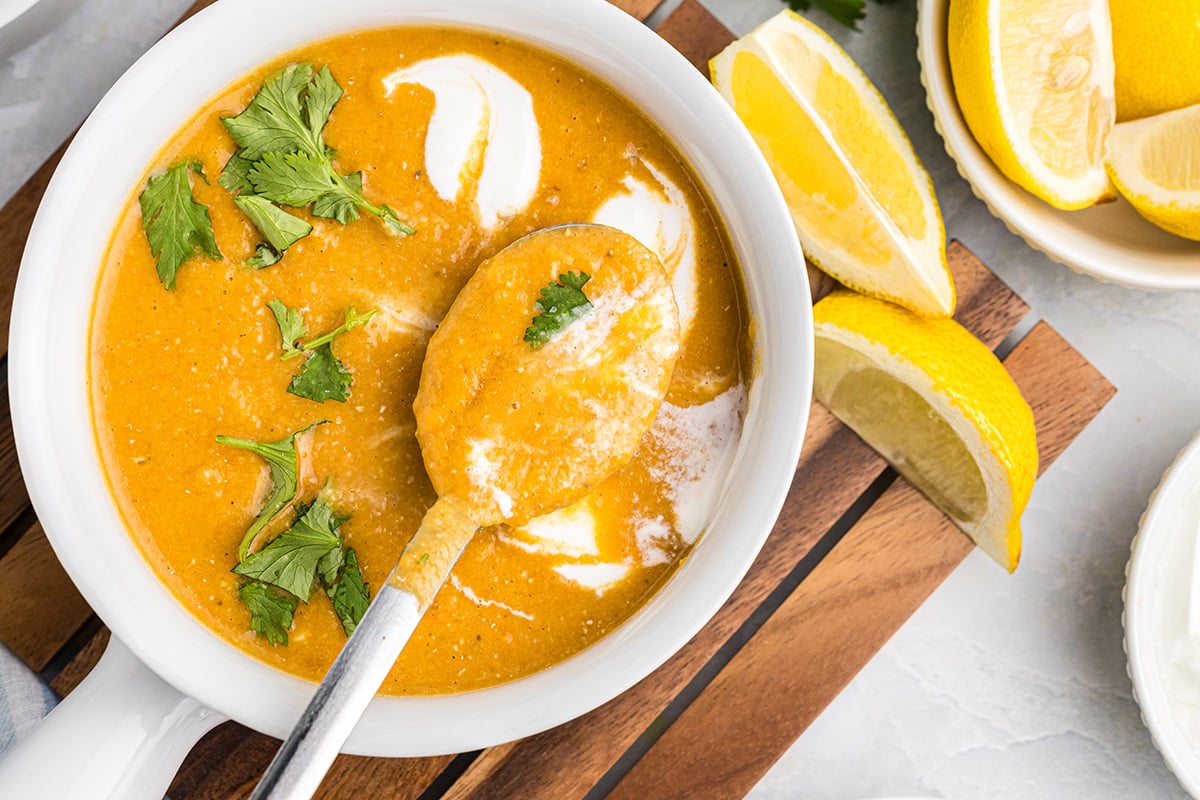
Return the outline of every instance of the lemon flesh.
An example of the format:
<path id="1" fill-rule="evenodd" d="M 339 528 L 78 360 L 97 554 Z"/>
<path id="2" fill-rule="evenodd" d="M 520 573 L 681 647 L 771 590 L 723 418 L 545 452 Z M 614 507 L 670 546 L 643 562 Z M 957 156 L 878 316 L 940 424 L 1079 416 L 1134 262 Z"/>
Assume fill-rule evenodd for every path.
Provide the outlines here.
<path id="1" fill-rule="evenodd" d="M 944 227 L 929 176 L 917 159 L 910 143 L 879 93 L 848 55 L 818 28 L 792 12 L 784 11 L 730 46 L 710 62 L 713 81 L 751 133 L 769 163 L 789 207 L 806 255 L 820 268 L 844 284 L 865 293 L 891 300 L 925 316 L 947 316 L 953 313 L 956 295 L 945 257 Z"/>
<path id="2" fill-rule="evenodd" d="M 951 0 L 949 11 L 949 57 L 956 98 L 971 133 L 1002 173 L 1019 185 L 1059 209 L 1079 209 L 1114 197 L 1104 166 L 1107 139 L 1115 119 L 1114 72 L 1107 0 Z"/>
<path id="3" fill-rule="evenodd" d="M 1200 104 L 1152 117 L 1116 125 L 1111 138 L 1111 153 L 1108 168 L 1114 184 L 1140 214 L 1163 229 L 1182 237 L 1200 241 Z"/>
<path id="4" fill-rule="evenodd" d="M 1194 0 L 1109 0 L 1115 68 L 1115 101 L 1118 122 L 1143 118 L 1200 103 L 1200 4 Z"/>
<path id="5" fill-rule="evenodd" d="M 1032 411 L 997 357 L 956 322 L 949 319 L 922 319 L 893 305 L 839 290 L 815 305 L 815 394 L 818 400 L 877 451 L 997 562 L 1010 571 L 1017 567 L 1021 549 L 1020 520 L 1037 474 L 1038 455 Z"/>

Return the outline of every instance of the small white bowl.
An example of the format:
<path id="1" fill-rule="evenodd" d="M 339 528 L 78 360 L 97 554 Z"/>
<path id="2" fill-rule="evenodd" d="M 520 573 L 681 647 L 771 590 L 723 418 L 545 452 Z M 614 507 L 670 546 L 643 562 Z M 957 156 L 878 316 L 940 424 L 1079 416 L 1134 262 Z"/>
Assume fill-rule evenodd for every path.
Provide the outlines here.
<path id="1" fill-rule="evenodd" d="M 43 36 L 64 17 L 80 5 L 81 0 L 0 0 L 0 58 L 4 58 L 31 44 Z"/>
<path id="2" fill-rule="evenodd" d="M 1079 211 L 1059 211 L 1007 179 L 975 141 L 962 116 L 956 100 L 950 72 L 947 44 L 947 15 L 950 0 L 918 0 L 918 53 L 928 105 L 947 151 L 974 192 L 1011 231 L 1054 260 L 1100 280 L 1145 289 L 1200 289 L 1200 244 L 1165 233 L 1140 216 L 1125 200 Z"/>
<path id="3" fill-rule="evenodd" d="M 1144 722 L 1168 766 L 1191 796 L 1200 798 L 1200 669 L 1191 673 L 1196 687 L 1185 702 L 1167 677 L 1174 674 L 1175 680 L 1186 679 L 1172 659 L 1186 630 L 1190 580 L 1200 520 L 1200 436 L 1196 437 L 1177 457 L 1153 493 L 1133 543 L 1126 571 L 1123 620 L 1128 671 Z M 1191 705 L 1191 730 L 1180 711 Z M 1194 652 L 1200 655 L 1200 641 L 1194 645 Z"/>

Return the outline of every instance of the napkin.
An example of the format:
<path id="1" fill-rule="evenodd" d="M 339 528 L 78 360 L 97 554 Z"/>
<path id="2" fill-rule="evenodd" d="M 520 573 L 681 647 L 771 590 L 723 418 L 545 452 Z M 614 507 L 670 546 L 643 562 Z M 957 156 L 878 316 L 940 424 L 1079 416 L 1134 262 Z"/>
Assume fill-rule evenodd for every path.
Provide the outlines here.
<path id="1" fill-rule="evenodd" d="M 0 755 L 23 739 L 57 703 L 57 699 L 51 690 L 14 654 L 0 643 Z"/>

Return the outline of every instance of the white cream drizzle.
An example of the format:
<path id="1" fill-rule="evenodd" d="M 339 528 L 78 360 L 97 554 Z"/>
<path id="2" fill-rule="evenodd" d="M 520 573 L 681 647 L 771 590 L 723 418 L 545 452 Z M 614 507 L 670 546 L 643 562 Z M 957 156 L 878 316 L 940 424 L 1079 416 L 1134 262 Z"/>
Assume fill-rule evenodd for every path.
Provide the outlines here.
<path id="1" fill-rule="evenodd" d="M 649 434 L 672 456 L 651 474 L 665 488 L 672 505 L 674 528 L 685 543 L 693 544 L 711 521 L 735 455 L 745 400 L 745 390 L 739 384 L 708 402 L 687 408 L 664 403 Z M 650 566 L 671 560 L 669 545 L 673 529 L 663 518 L 640 520 L 635 529 L 638 551 L 636 562 L 602 560 L 597 534 L 597 518 L 589 497 L 574 505 L 530 521 L 527 525 L 500 536 L 501 540 L 532 553 L 558 560 L 552 569 L 565 579 L 601 594 L 628 575 L 634 566 Z"/>
<path id="2" fill-rule="evenodd" d="M 603 204 L 593 217 L 593 222 L 618 228 L 635 237 L 646 247 L 656 253 L 670 276 L 680 317 L 681 334 L 685 341 L 695 316 L 697 300 L 697 258 L 693 215 L 685 194 L 664 173 L 643 158 L 642 163 L 656 181 L 657 186 L 628 174 L 622 181 L 625 191 L 615 194 Z"/>
<path id="3" fill-rule="evenodd" d="M 457 575 L 452 572 L 450 578 L 451 585 L 461 593 L 468 600 L 481 607 L 496 607 L 505 610 L 513 615 L 530 621 L 534 619 L 532 615 L 501 602 L 481 597 L 470 588 L 461 582 Z"/>
<path id="4" fill-rule="evenodd" d="M 425 172 L 441 199 L 456 202 L 466 186 L 475 185 L 475 205 L 481 226 L 490 231 L 526 208 L 536 194 L 540 181 L 542 158 L 540 133 L 530 93 L 503 70 L 474 55 L 456 54 L 424 60 L 386 76 L 382 81 L 389 98 L 400 84 L 420 84 L 434 93 L 435 105 L 426 135 L 425 152 Z"/>

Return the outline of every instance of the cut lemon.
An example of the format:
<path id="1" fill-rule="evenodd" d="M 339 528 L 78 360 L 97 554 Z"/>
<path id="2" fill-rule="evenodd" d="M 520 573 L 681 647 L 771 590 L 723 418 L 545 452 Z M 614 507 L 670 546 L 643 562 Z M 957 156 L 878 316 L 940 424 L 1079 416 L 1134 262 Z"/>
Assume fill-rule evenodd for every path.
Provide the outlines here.
<path id="1" fill-rule="evenodd" d="M 815 304 L 815 395 L 818 400 L 892 464 L 907 479 L 941 509 L 991 557 L 1011 572 L 1017 567 L 1021 548 L 1020 520 L 1037 474 L 1038 457 L 1032 412 L 1004 367 L 984 345 L 953 319 L 923 319 L 888 303 L 841 290 Z"/>
<path id="2" fill-rule="evenodd" d="M 1077 209 L 1113 198 L 1112 188 L 1104 169 L 1105 145 L 1115 117 L 1112 45 L 1107 0 L 951 0 L 948 23 L 948 50 L 955 93 L 965 121 L 983 150 L 1009 179 L 1058 208 Z"/>
<path id="3" fill-rule="evenodd" d="M 847 54 L 827 34 L 794 13 L 785 10 L 730 46 L 710 62 L 713 82 L 747 127 L 767 159 L 785 197 L 806 254 L 819 267 L 845 285 L 870 295 L 891 300 L 925 316 L 950 316 L 955 308 L 955 289 L 946 261 L 943 223 L 929 175 L 918 160 L 909 141 L 881 95 Z"/>
<path id="4" fill-rule="evenodd" d="M 1118 122 L 1142 118 L 1200 103 L 1200 4 L 1194 0 L 1109 0 L 1115 69 L 1115 94 Z"/>
<path id="5" fill-rule="evenodd" d="M 1188 239 L 1200 240 L 1200 104 L 1145 119 L 1117 124 L 1110 139 L 1109 172 L 1118 189 L 1143 216 L 1165 230 Z"/>

